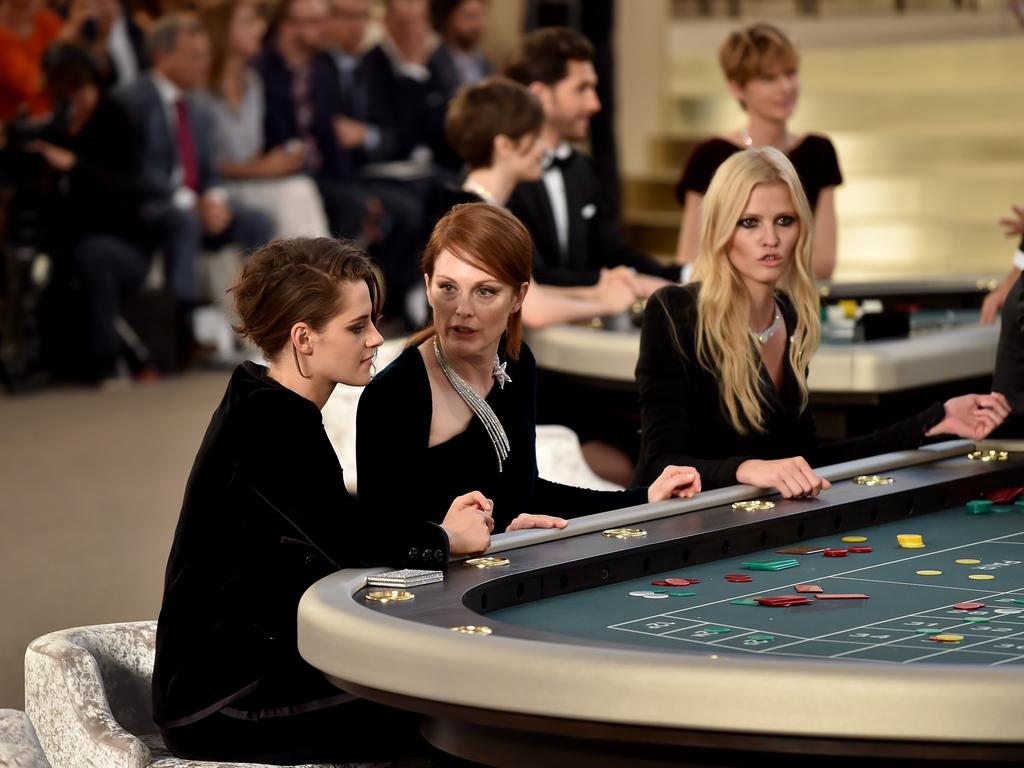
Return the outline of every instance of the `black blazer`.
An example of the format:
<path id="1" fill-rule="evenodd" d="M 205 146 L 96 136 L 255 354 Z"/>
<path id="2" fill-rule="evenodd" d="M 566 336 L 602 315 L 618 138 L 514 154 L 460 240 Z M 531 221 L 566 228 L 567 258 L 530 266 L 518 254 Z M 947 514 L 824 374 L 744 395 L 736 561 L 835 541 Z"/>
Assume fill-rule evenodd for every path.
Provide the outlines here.
<path id="1" fill-rule="evenodd" d="M 1000 336 L 997 350 L 992 390 L 1006 395 L 1012 410 L 1011 414 L 1001 426 L 992 434 L 996 437 L 1020 439 L 1024 437 L 1024 275 L 1013 286 L 1007 297 L 1002 310 Z"/>
<path id="2" fill-rule="evenodd" d="M 342 470 L 325 432 L 320 411 L 313 403 L 271 380 L 263 367 L 248 362 L 236 369 L 203 440 L 190 474 L 167 566 L 162 607 L 159 615 L 153 683 L 154 719 L 163 728 L 186 725 L 241 700 L 247 709 L 289 709 L 338 694 L 297 652 L 296 615 L 299 598 L 312 583 L 340 568 L 391 565 L 442 568 L 448 559 L 447 536 L 439 526 L 415 521 L 385 521 L 365 514 L 345 489 Z M 369 431 L 384 430 L 384 424 L 369 424 Z"/>
<path id="3" fill-rule="evenodd" d="M 515 189 L 507 206 L 529 229 L 536 245 L 534 275 L 538 282 L 559 285 L 592 285 L 598 281 L 600 269 L 624 265 L 643 273 L 659 276 L 674 281 L 679 280 L 680 270 L 679 266 L 664 266 L 649 256 L 635 250 L 626 243 L 617 220 L 607 207 L 592 159 L 574 150 L 565 161 L 562 170 L 565 185 L 569 223 L 567 254 L 563 257 L 560 250 L 555 222 L 548 193 L 543 180 L 521 183 Z"/>
<path id="4" fill-rule="evenodd" d="M 944 418 L 944 406 L 939 402 L 915 416 L 868 435 L 824 445 L 816 437 L 814 416 L 810 408 L 800 409 L 800 392 L 788 358 L 790 338 L 795 331 L 796 313 L 786 294 L 776 294 L 786 325 L 787 338 L 783 378 L 777 391 L 763 365 L 759 377 L 768 405 L 765 433 L 739 434 L 727 418 L 721 397 L 718 378 L 698 363 L 696 349 L 697 299 L 699 284 L 663 287 L 650 298 L 645 310 L 636 375 L 640 396 L 642 436 L 636 476 L 638 482 L 649 482 L 668 465 L 692 465 L 700 472 L 704 490 L 736 484 L 736 470 L 746 459 L 777 459 L 802 456 L 813 466 L 822 466 L 884 452 L 919 447 L 925 432 Z"/>

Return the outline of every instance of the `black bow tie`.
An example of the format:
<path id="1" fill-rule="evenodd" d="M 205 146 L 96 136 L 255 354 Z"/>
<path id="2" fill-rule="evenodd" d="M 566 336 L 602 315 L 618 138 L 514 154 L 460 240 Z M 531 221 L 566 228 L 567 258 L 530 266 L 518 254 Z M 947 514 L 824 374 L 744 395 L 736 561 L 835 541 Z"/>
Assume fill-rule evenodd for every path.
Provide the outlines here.
<path id="1" fill-rule="evenodd" d="M 567 167 L 572 154 L 566 154 L 563 158 L 553 152 L 545 153 L 542 163 L 542 169 L 546 171 L 553 168 L 559 168 L 563 169 Z"/>

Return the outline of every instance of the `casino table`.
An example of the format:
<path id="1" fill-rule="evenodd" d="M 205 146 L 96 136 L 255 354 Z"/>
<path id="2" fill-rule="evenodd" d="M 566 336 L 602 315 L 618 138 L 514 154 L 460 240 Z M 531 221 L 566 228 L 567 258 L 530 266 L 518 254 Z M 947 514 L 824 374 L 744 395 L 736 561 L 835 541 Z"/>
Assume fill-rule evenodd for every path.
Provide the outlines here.
<path id="1" fill-rule="evenodd" d="M 311 586 L 299 605 L 298 642 L 303 657 L 346 691 L 421 714 L 425 737 L 444 751 L 491 766 L 763 765 L 771 754 L 793 765 L 864 765 L 865 760 L 914 764 L 1020 764 L 1024 759 L 1024 530 L 1024 507 L 1012 504 L 970 507 L 984 492 L 1024 483 L 1024 454 L 1002 454 L 1003 460 L 969 459 L 970 444 L 954 441 L 822 469 L 834 486 L 815 500 L 786 500 L 747 486 L 718 489 L 689 500 L 664 502 L 574 519 L 564 531 L 524 531 L 493 536 L 494 568 L 453 561 L 444 582 L 411 588 L 412 600 L 375 602 L 365 581 L 380 570 L 340 571 Z M 808 593 L 809 604 L 773 607 L 749 602 L 810 584 L 829 594 L 864 594 L 867 598 L 819 599 Z M 746 564 L 795 559 L 798 565 L 765 572 Z M 924 547 L 903 548 L 896 537 L 920 535 Z M 735 508 L 750 500 L 771 501 L 772 509 Z M 824 556 L 821 547 L 848 549 L 846 556 Z M 667 579 L 686 579 L 685 586 L 652 586 Z M 812 552 L 800 555 L 779 553 L 796 545 Z M 751 580 L 726 581 L 741 573 Z"/>

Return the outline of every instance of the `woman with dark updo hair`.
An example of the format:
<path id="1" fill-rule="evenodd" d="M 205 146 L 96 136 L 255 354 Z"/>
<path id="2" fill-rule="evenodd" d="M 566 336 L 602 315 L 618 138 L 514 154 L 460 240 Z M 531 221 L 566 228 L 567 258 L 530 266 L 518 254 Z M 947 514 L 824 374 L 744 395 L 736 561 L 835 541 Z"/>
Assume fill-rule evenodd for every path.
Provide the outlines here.
<path id="1" fill-rule="evenodd" d="M 480 552 L 489 545 L 491 502 L 477 491 L 455 498 L 440 525 L 367 516 L 347 493 L 337 456 L 325 433 L 320 412 L 338 383 L 360 386 L 369 382 L 376 350 L 383 340 L 374 324 L 382 302 L 380 274 L 364 254 L 346 242 L 322 238 L 273 241 L 250 257 L 233 292 L 239 321 L 236 330 L 263 350 L 269 367 L 248 362 L 237 367 L 207 430 L 189 478 L 168 564 L 157 634 L 153 681 L 154 717 L 170 750 L 192 759 L 285 764 L 387 759 L 427 752 L 412 716 L 343 694 L 301 658 L 297 650 L 296 617 L 300 597 L 314 582 L 340 568 L 387 565 L 444 568 L 450 554 Z"/>

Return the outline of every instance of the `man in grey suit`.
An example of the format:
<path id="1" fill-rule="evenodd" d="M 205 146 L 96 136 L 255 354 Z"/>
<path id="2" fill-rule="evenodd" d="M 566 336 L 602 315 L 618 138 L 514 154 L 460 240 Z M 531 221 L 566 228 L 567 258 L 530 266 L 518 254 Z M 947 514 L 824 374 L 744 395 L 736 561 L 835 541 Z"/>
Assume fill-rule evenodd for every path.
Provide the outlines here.
<path id="1" fill-rule="evenodd" d="M 153 70 L 116 94 L 139 124 L 143 138 L 143 196 L 140 215 L 163 254 L 168 284 L 184 310 L 182 333 L 190 340 L 189 309 L 199 302 L 197 264 L 201 249 L 215 249 L 231 244 L 247 250 L 260 246 L 272 237 L 273 224 L 263 213 L 231 203 L 223 187 L 213 159 L 212 120 L 201 102 L 193 97 L 192 91 L 206 84 L 210 61 L 210 44 L 205 31 L 194 16 L 174 13 L 161 18 L 152 29 L 148 40 Z"/>

